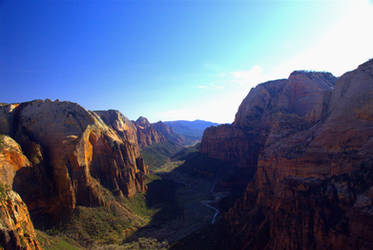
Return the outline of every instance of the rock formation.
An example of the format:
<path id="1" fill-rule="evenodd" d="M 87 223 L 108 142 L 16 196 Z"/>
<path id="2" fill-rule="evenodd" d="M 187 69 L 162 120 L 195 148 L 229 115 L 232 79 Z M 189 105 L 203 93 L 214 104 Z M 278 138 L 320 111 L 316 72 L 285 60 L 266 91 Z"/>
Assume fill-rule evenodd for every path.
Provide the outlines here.
<path id="1" fill-rule="evenodd" d="M 8 136 L 4 135 L 0 135 L 0 183 L 4 185 L 11 186 L 13 185 L 13 180 L 16 174 L 20 169 L 25 168 L 31 167 L 31 163 L 23 153 L 21 148 L 18 143 Z"/>
<path id="2" fill-rule="evenodd" d="M 2 184 L 0 192 L 0 247 L 3 247 L 5 249 L 19 249 L 36 250 L 41 249 L 40 245 L 36 238 L 36 234 L 32 223 L 29 214 L 26 204 L 22 200 L 19 195 L 15 191 L 7 190 Z"/>
<path id="3" fill-rule="evenodd" d="M 24 158 L 19 153 L 16 157 L 8 151 L 3 151 L 1 157 L 5 157 L 9 160 L 1 166 L 1 171 L 7 172 L 4 182 L 12 186 L 14 190 L 18 192 L 27 205 L 32 216 L 51 218 L 56 222 L 65 216 L 69 216 L 77 205 L 92 206 L 106 205 L 105 187 L 115 194 L 131 197 L 137 192 L 146 191 L 143 174 L 148 171 L 141 157 L 133 134 L 124 129 L 121 135 L 118 124 L 117 131 L 107 125 L 96 113 L 88 111 L 73 102 L 30 101 L 19 105 L 4 105 L 0 107 L 0 133 L 9 135 L 19 143 L 19 149 L 14 141 L 7 139 L 15 152 L 24 151 Z"/>
<path id="4" fill-rule="evenodd" d="M 143 148 L 155 144 L 169 142 L 178 144 L 182 144 L 182 138 L 178 135 L 168 126 L 164 123 L 160 121 L 156 123 L 150 123 L 146 118 L 141 116 L 134 123 L 137 129 L 137 133 L 138 143 L 142 149 Z"/>
<path id="5" fill-rule="evenodd" d="M 95 113 L 99 115 L 102 120 L 109 126 L 117 132 L 120 137 L 124 140 L 136 145 L 138 144 L 137 133 L 137 129 L 134 123 L 130 121 L 130 120 L 117 110 L 108 110 L 106 111 L 94 111 Z"/>
<path id="6" fill-rule="evenodd" d="M 14 177 L 19 170 L 23 168 L 27 168 L 31 167 L 31 163 L 23 153 L 20 146 L 11 138 L 4 135 L 0 135 L 0 245 L 6 249 L 40 249 L 40 246 L 37 240 L 33 225 L 31 221 L 27 207 L 18 194 L 9 188 L 13 183 Z"/>
<path id="7" fill-rule="evenodd" d="M 277 80 L 264 83 L 259 85 L 251 90 L 240 106 L 233 125 L 221 125 L 217 127 L 211 127 L 206 129 L 201 144 L 200 151 L 207 154 L 211 157 L 231 162 L 242 168 L 256 168 L 258 155 L 262 150 L 275 120 L 279 120 L 290 124 L 295 124 L 300 118 L 304 117 L 305 122 L 296 126 L 308 126 L 320 118 L 324 109 L 325 103 L 329 97 L 336 78 L 329 73 L 307 72 L 296 72 L 291 73 L 289 79 Z"/>
<path id="8" fill-rule="evenodd" d="M 254 179 L 249 182 L 244 197 L 224 216 L 230 226 L 233 248 L 238 249 L 373 249 L 373 243 L 373 156 L 373 59 L 354 70 L 343 75 L 335 83 L 335 78 L 327 73 L 297 71 L 292 73 L 288 79 L 264 83 L 251 90 L 241 105 L 233 124 L 206 130 L 201 145 L 201 151 L 215 158 L 238 162 L 239 167 L 243 168 L 247 167 L 257 169 Z"/>
<path id="9" fill-rule="evenodd" d="M 182 144 L 183 142 L 183 140 L 181 136 L 175 133 L 173 129 L 166 124 L 160 121 L 158 122 L 152 124 L 152 125 L 156 131 L 158 131 L 159 134 L 163 135 L 163 136 L 167 141 L 178 144 Z"/>
<path id="10" fill-rule="evenodd" d="M 109 126 L 116 131 L 119 136 L 123 141 L 127 141 L 132 144 L 134 153 L 136 157 L 137 165 L 141 172 L 148 174 L 149 170 L 141 157 L 139 143 L 138 145 L 137 129 L 136 125 L 121 113 L 116 110 L 110 110 L 106 111 L 93 111 L 99 115 L 102 120 Z"/>

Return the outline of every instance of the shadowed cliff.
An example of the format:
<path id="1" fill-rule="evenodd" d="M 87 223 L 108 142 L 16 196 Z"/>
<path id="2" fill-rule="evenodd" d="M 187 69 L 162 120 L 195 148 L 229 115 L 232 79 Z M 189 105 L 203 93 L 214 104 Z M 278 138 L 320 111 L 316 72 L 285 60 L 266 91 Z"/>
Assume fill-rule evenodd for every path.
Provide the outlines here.
<path id="1" fill-rule="evenodd" d="M 252 180 L 248 179 L 244 197 L 236 203 L 225 216 L 225 220 L 228 225 L 230 244 L 233 249 L 371 249 L 373 245 L 371 238 L 373 234 L 373 197 L 372 193 L 373 139 L 373 59 L 337 79 L 327 73 L 297 71 L 292 73 L 288 79 L 273 81 L 261 84 L 251 90 L 240 106 L 233 124 L 210 128 L 205 131 L 200 150 L 211 157 L 235 162 L 239 168 L 252 168 L 256 170 L 256 174 Z"/>

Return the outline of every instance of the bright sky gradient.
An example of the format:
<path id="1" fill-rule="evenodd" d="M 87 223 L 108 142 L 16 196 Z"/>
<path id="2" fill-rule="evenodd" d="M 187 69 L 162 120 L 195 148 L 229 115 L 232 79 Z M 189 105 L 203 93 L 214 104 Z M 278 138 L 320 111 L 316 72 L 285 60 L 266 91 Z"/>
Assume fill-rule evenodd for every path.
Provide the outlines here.
<path id="1" fill-rule="evenodd" d="M 17 102 L 47 98 L 73 101 L 90 110 L 118 109 L 132 120 L 142 115 L 154 122 L 159 120 L 200 119 L 224 123 L 232 122 L 239 105 L 251 88 L 263 81 L 288 77 L 292 70 L 300 69 L 329 71 L 338 76 L 373 57 L 373 2 L 368 0 L 303 1 L 299 0 L 278 1 L 194 0 L 132 0 L 66 0 L 34 1 L 0 0 L 0 102 Z"/>

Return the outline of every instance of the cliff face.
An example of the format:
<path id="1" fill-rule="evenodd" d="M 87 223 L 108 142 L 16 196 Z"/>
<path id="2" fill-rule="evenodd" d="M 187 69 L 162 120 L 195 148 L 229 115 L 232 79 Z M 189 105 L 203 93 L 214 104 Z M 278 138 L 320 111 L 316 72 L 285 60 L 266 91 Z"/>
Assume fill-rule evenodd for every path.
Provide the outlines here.
<path id="1" fill-rule="evenodd" d="M 23 168 L 31 167 L 31 163 L 23 153 L 18 143 L 8 136 L 4 135 L 0 135 L 0 183 L 5 185 L 12 186 L 14 177 L 19 170 Z"/>
<path id="2" fill-rule="evenodd" d="M 116 110 L 109 110 L 105 111 L 94 111 L 95 113 L 99 115 L 102 120 L 109 126 L 116 131 L 119 136 L 124 140 L 136 145 L 138 144 L 137 135 L 137 129 L 134 123 L 132 122 L 126 117 L 123 114 Z"/>
<path id="3" fill-rule="evenodd" d="M 266 141 L 269 137 L 273 140 L 277 140 L 277 136 L 284 136 L 292 131 L 306 128 L 311 126 L 320 119 L 325 112 L 325 106 L 329 97 L 336 78 L 329 73 L 307 72 L 293 72 L 288 79 L 272 81 L 261 84 L 251 90 L 240 106 L 233 125 L 221 125 L 217 127 L 211 127 L 206 129 L 201 143 L 200 151 L 207 154 L 210 157 L 231 162 L 241 168 L 252 168 L 256 169 L 259 152 L 262 151 Z M 281 131 L 282 135 L 278 135 L 276 130 L 279 126 L 288 132 Z"/>
<path id="4" fill-rule="evenodd" d="M 244 135 L 256 130 L 254 139 L 260 145 L 255 155 L 258 163 L 246 166 L 257 168 L 256 176 L 248 185 L 243 199 L 237 202 L 225 216 L 234 239 L 231 243 L 238 249 L 372 249 L 373 221 L 373 114 L 373 62 L 372 60 L 347 73 L 337 80 L 333 89 L 334 78 L 326 73 L 293 72 L 287 80 L 265 83 L 253 89 L 241 104 L 234 123 L 227 127 L 231 130 L 241 130 Z M 238 145 L 237 135 L 211 138 L 211 130 L 204 135 L 204 152 L 214 156 L 216 149 L 208 144 L 214 140 L 218 141 L 223 149 L 236 147 L 235 153 L 240 152 L 237 157 L 245 156 L 245 149 Z"/>
<path id="5" fill-rule="evenodd" d="M 178 135 L 168 126 L 164 122 L 151 123 L 144 117 L 139 117 L 134 123 L 136 127 L 137 131 L 137 137 L 139 146 L 142 148 L 155 144 L 169 142 L 178 144 L 182 144 L 182 138 Z"/>
<path id="6" fill-rule="evenodd" d="M 141 157 L 139 144 L 138 143 L 137 133 L 137 129 L 134 123 L 132 122 L 120 112 L 116 110 L 109 110 L 107 111 L 94 111 L 94 113 L 98 114 L 103 121 L 110 127 L 115 131 L 116 131 L 120 138 L 125 142 L 129 142 L 131 145 L 133 153 L 136 159 L 136 163 L 138 168 L 142 173 L 147 174 L 149 173 L 149 168 L 144 162 L 143 158 Z"/>
<path id="7" fill-rule="evenodd" d="M 87 111 L 76 104 L 67 102 L 34 101 L 23 103 L 12 109 L 10 105 L 1 107 L 3 112 L 0 112 L 0 133 L 10 134 L 20 145 L 25 155 L 24 163 L 19 157 L 17 164 L 1 166 L 8 169 L 9 177 L 7 181 L 21 196 L 26 203 L 31 215 L 50 218 L 57 220 L 69 215 L 77 205 L 92 206 L 97 206 L 106 204 L 104 187 L 116 194 L 132 197 L 135 193 L 146 190 L 143 174 L 147 172 L 147 167 L 140 156 L 137 144 L 133 144 L 134 136 L 124 130 L 122 135 L 107 125 L 96 113 Z"/>
<path id="8" fill-rule="evenodd" d="M 36 234 L 32 223 L 30 219 L 29 213 L 26 204 L 22 200 L 18 194 L 11 190 L 7 190 L 2 187 L 0 191 L 0 246 L 6 249 L 41 249 L 39 242 L 36 239 Z"/>
<path id="9" fill-rule="evenodd" d="M 18 194 L 8 188 L 13 184 L 14 177 L 19 170 L 23 168 L 27 168 L 31 167 L 31 164 L 27 158 L 22 152 L 21 147 L 11 138 L 4 135 L 0 135 L 0 215 L 0 245 L 6 249 L 41 249 L 36 237 L 33 225 L 31 221 L 27 207 Z"/>
<path id="10" fill-rule="evenodd" d="M 170 142 L 178 144 L 182 144 L 183 142 L 183 141 L 182 137 L 174 132 L 173 129 L 166 124 L 160 121 L 158 122 L 152 124 L 152 125 L 156 131 L 162 135 L 163 135 L 164 138 Z"/>

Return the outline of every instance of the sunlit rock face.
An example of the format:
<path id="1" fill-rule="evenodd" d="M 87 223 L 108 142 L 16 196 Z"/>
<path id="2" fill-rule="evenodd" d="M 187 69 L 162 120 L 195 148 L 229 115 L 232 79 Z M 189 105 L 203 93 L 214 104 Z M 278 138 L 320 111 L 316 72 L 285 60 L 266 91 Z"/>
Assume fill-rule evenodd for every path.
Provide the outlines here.
<path id="1" fill-rule="evenodd" d="M 249 182 L 243 198 L 235 204 L 224 217 L 230 226 L 232 245 L 238 249 L 373 249 L 373 243 L 373 100 L 373 60 L 361 65 L 355 70 L 342 75 L 334 84 L 335 78 L 326 73 L 302 72 L 293 72 L 288 79 L 261 84 L 250 92 L 241 105 L 233 125 L 211 129 L 205 133 L 202 151 L 214 157 L 226 159 L 236 158 L 241 167 L 253 167 L 257 169 L 254 179 Z M 252 143 L 258 148 L 254 154 L 239 144 Z M 255 157 L 250 166 L 244 158 Z M 252 137 L 237 136 L 237 129 L 243 135 Z M 217 152 L 219 148 L 223 149 L 221 153 Z"/>
<path id="2" fill-rule="evenodd" d="M 160 121 L 156 123 L 150 123 L 146 118 L 141 116 L 134 123 L 136 127 L 137 131 L 137 137 L 139 146 L 142 148 L 155 144 L 168 142 L 172 143 L 181 144 L 184 140 L 172 130 L 169 126 L 164 123 Z"/>
<path id="3" fill-rule="evenodd" d="M 137 130 L 135 124 L 132 122 L 130 120 L 117 110 L 107 110 L 103 111 L 94 111 L 95 113 L 99 115 L 102 120 L 109 126 L 117 132 L 117 133 L 122 139 L 127 141 L 133 144 L 138 144 L 137 135 Z"/>
<path id="4" fill-rule="evenodd" d="M 41 249 L 40 245 L 36 238 L 36 234 L 32 223 L 29 214 L 26 204 L 22 200 L 19 195 L 15 192 L 10 190 L 6 190 L 2 189 L 0 192 L 0 245 L 6 249 L 12 249 L 37 250 Z"/>
<path id="5" fill-rule="evenodd" d="M 94 206 L 105 205 L 106 201 L 104 187 L 116 194 L 131 197 L 137 192 L 145 191 L 144 175 L 148 170 L 141 158 L 138 147 L 133 135 L 129 129 L 121 134 L 103 121 L 97 113 L 91 112 L 74 103 L 45 100 L 22 103 L 13 109 L 10 105 L 1 106 L 0 119 L 1 123 L 0 132 L 9 135 L 18 142 L 26 159 L 19 158 L 13 166 L 15 173 L 9 175 L 14 175 L 13 180 L 9 177 L 8 183 L 12 183 L 13 189 L 18 192 L 26 203 L 32 215 L 37 216 L 42 216 L 56 220 L 69 215 L 77 205 Z"/>
<path id="6" fill-rule="evenodd" d="M 251 90 L 247 97 L 242 102 L 236 115 L 235 120 L 232 125 L 221 125 L 217 127 L 211 127 L 205 130 L 201 144 L 200 151 L 207 154 L 211 157 L 231 162 L 242 168 L 256 168 L 259 152 L 261 152 L 267 140 L 277 140 L 281 137 L 298 130 L 302 130 L 311 126 L 318 121 L 326 112 L 326 105 L 329 100 L 336 78 L 329 73 L 311 72 L 295 71 L 286 79 L 272 81 L 261 84 Z"/>
<path id="7" fill-rule="evenodd" d="M 16 173 L 21 169 L 31 167 L 31 163 L 23 153 L 19 144 L 10 137 L 5 135 L 0 135 L 0 245 L 7 249 L 41 249 L 36 237 L 33 225 L 31 221 L 27 207 L 18 194 L 11 190 Z"/>
<path id="8" fill-rule="evenodd" d="M 31 167 L 31 163 L 23 153 L 21 148 L 19 144 L 14 140 L 10 137 L 5 135 L 0 135 L 0 183 L 7 186 L 12 186 L 14 178 L 18 170 Z"/>
<path id="9" fill-rule="evenodd" d="M 139 146 L 143 148 L 144 147 L 149 146 L 154 143 L 155 144 L 160 143 L 165 141 L 165 138 L 159 134 L 145 117 L 139 117 L 134 123 L 137 129 L 137 134 L 138 142 Z"/>

